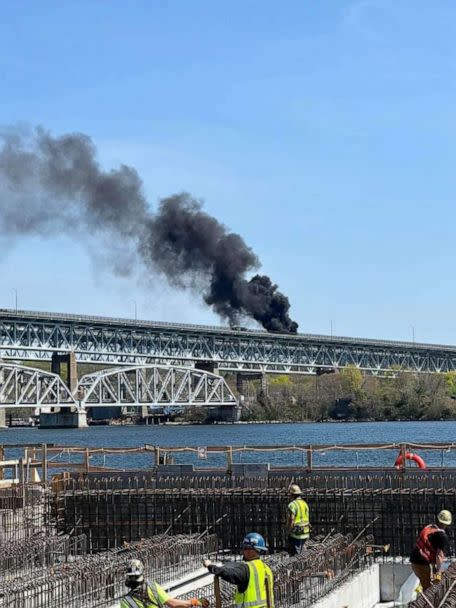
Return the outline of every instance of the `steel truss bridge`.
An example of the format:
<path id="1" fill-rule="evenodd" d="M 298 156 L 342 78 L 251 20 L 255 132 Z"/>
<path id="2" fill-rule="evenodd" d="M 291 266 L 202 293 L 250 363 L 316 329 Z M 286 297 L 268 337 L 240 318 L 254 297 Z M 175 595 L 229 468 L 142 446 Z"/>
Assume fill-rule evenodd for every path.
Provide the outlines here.
<path id="1" fill-rule="evenodd" d="M 456 370 L 456 347 L 440 345 L 302 334 L 294 335 L 270 333 L 259 330 L 232 330 L 220 327 L 175 324 L 111 318 L 24 311 L 0 310 L 0 358 L 17 360 L 49 360 L 54 352 L 75 352 L 78 361 L 114 365 L 162 364 L 193 365 L 197 363 L 207 369 L 218 368 L 223 371 L 248 372 L 312 373 L 352 366 L 373 374 L 397 370 L 420 372 L 446 372 Z"/>
<path id="2" fill-rule="evenodd" d="M 150 365 L 125 367 L 104 370 L 82 377 L 73 393 L 58 375 L 30 367 L 0 362 L 0 408 L 13 407 L 69 407 L 81 411 L 88 407 L 119 406 L 139 407 L 145 405 L 152 409 L 156 407 L 175 407 L 184 408 L 192 406 L 237 406 L 237 399 L 222 377 L 205 371 L 179 367 Z"/>

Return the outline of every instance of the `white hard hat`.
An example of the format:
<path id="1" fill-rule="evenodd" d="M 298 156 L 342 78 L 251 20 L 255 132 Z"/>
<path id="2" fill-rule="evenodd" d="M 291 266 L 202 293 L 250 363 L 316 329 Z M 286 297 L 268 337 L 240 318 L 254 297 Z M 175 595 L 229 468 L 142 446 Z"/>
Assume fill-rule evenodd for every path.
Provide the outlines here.
<path id="1" fill-rule="evenodd" d="M 302 492 L 299 486 L 295 484 L 291 484 L 289 488 L 289 493 L 293 495 L 301 495 L 302 493 Z"/>
<path id="2" fill-rule="evenodd" d="M 143 580 L 144 568 L 143 563 L 138 559 L 133 559 L 128 562 L 126 577 L 129 578 L 133 578 L 140 582 Z"/>
<path id="3" fill-rule="evenodd" d="M 452 515 L 450 511 L 444 509 L 440 511 L 437 517 L 438 522 L 444 525 L 451 525 L 452 523 Z"/>

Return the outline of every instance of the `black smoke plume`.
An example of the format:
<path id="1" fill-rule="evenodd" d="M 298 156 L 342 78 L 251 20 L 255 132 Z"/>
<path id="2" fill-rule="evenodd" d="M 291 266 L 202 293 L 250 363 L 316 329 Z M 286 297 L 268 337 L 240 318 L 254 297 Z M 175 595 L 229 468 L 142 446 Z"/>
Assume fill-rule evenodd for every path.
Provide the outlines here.
<path id="1" fill-rule="evenodd" d="M 248 281 L 245 276 L 260 266 L 258 258 L 239 235 L 228 231 L 225 226 L 202 210 L 201 203 L 185 193 L 162 199 L 155 213 L 150 210 L 143 195 L 142 182 L 134 168 L 123 165 L 118 169 L 107 171 L 101 169 L 96 157 L 96 148 L 88 136 L 77 133 L 54 137 L 39 127 L 34 130 L 10 129 L 0 133 L 0 233 L 4 239 L 12 239 L 25 235 L 46 235 L 66 233 L 90 244 L 92 254 L 109 262 L 115 274 L 130 275 L 141 261 L 150 272 L 162 272 L 173 286 L 200 291 L 206 303 L 233 325 L 246 316 L 256 319 L 266 330 L 296 332 L 298 325 L 289 318 L 289 302 L 267 276 L 256 275 Z M 98 238 L 96 252 L 93 246 L 94 235 Z"/>

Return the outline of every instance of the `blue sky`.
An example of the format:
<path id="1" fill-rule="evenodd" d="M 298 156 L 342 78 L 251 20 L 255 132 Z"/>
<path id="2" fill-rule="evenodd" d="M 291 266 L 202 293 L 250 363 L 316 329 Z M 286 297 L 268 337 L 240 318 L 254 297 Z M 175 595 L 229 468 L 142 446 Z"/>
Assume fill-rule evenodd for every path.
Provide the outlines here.
<path id="1" fill-rule="evenodd" d="M 330 333 L 331 320 L 334 334 L 411 340 L 414 327 L 416 340 L 456 344 L 454 263 L 455 259 L 456 57 L 456 3 L 452 0 L 303 0 L 278 3 L 264 0 L 198 1 L 20 1 L 3 3 L 0 24 L 0 124 L 41 124 L 56 134 L 78 130 L 93 136 L 104 168 L 127 162 L 139 170 L 152 208 L 160 197 L 185 190 L 204 200 L 206 210 L 240 234 L 262 259 L 263 269 L 291 299 L 291 312 L 303 332 Z M 17 288 L 19 308 L 126 316 L 134 315 L 134 298 L 141 318 L 202 323 L 220 323 L 195 295 L 175 292 L 156 277 L 146 290 L 140 275 L 131 281 L 114 278 L 102 268 L 94 268 L 87 251 L 74 239 L 25 239 L 2 248 L 0 307 L 12 307 Z"/>

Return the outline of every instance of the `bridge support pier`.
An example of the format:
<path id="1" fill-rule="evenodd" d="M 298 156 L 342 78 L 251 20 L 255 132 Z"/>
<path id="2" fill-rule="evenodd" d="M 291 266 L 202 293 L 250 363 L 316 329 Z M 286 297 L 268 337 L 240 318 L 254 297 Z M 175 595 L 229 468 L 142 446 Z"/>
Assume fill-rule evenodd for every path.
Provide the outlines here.
<path id="1" fill-rule="evenodd" d="M 120 418 L 122 414 L 122 407 L 114 405 L 110 407 L 98 407 L 94 406 L 89 408 L 89 417 L 94 421 L 103 421 L 116 418 Z"/>
<path id="2" fill-rule="evenodd" d="M 204 371 L 215 374 L 219 375 L 219 370 L 218 363 L 211 361 L 204 360 L 200 360 L 195 362 L 195 368 Z"/>
<path id="3" fill-rule="evenodd" d="M 62 408 L 58 411 L 40 412 L 39 427 L 42 428 L 80 428 L 87 427 L 87 414 L 85 410 L 73 410 L 70 408 Z"/>
<path id="4" fill-rule="evenodd" d="M 236 422 L 240 420 L 242 407 L 238 405 L 219 405 L 221 406 L 214 407 L 209 408 L 208 416 L 208 420 L 212 421 L 221 422 Z"/>
<path id="5" fill-rule="evenodd" d="M 245 396 L 247 382 L 254 380 L 261 380 L 261 388 L 262 392 L 267 393 L 267 380 L 265 372 L 238 372 L 236 375 L 236 385 L 238 393 Z"/>
<path id="6" fill-rule="evenodd" d="M 70 351 L 70 352 L 62 354 L 55 352 L 52 354 L 51 365 L 51 372 L 61 376 L 61 363 L 66 364 L 67 368 L 66 379 L 66 383 L 72 393 L 76 389 L 78 381 L 77 366 L 76 356 L 74 351 Z"/>

